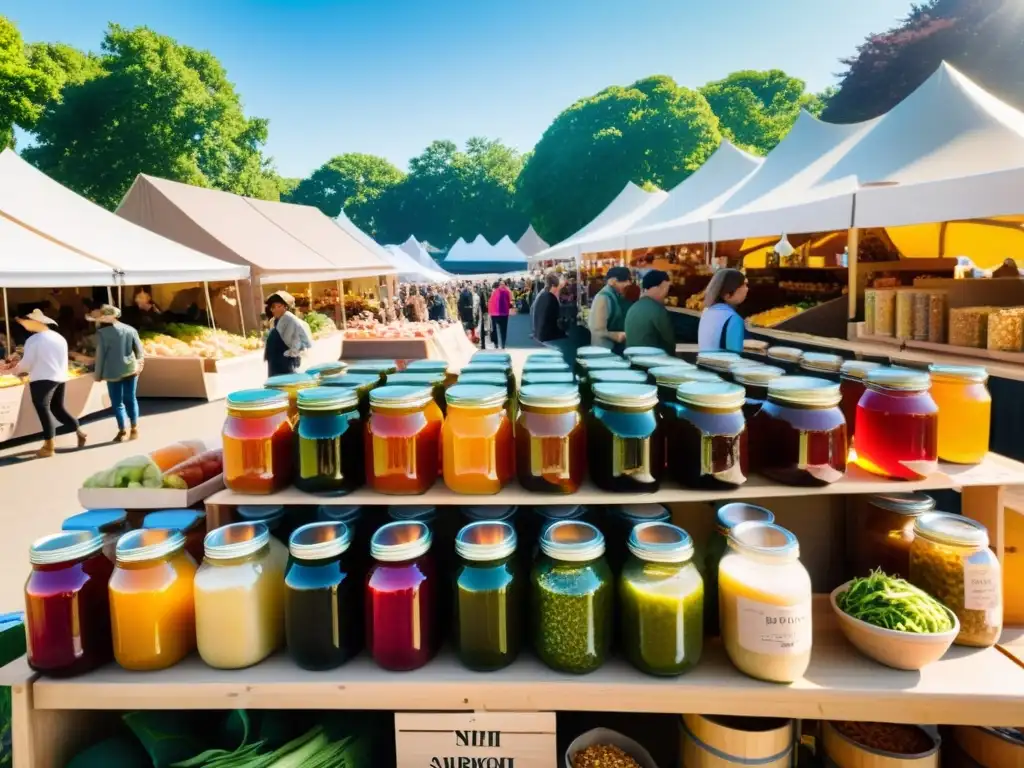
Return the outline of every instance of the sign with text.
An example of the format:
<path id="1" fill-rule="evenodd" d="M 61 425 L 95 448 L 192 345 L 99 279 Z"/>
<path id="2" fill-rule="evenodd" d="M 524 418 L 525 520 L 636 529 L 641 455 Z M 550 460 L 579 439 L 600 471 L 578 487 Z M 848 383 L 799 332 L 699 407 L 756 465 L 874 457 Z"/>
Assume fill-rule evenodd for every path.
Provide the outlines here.
<path id="1" fill-rule="evenodd" d="M 469 712 L 465 713 L 395 713 L 397 768 L 551 768 L 557 764 L 556 723 L 555 713 L 517 712 Z"/>

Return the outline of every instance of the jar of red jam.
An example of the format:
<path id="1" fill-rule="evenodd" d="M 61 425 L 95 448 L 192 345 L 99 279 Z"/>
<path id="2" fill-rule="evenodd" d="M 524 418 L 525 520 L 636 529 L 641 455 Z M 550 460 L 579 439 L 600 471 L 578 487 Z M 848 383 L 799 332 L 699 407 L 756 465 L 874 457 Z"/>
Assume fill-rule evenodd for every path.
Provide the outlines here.
<path id="1" fill-rule="evenodd" d="M 745 398 L 743 409 L 744 418 L 749 422 L 760 409 L 767 398 L 767 391 L 768 385 L 771 381 L 784 375 L 784 370 L 778 367 L 761 364 L 751 364 L 738 368 L 734 367 L 731 372 L 734 382 L 744 387 L 745 391 Z"/>
<path id="2" fill-rule="evenodd" d="M 868 372 L 865 382 L 867 389 L 857 405 L 855 451 L 857 464 L 871 473 L 896 479 L 915 480 L 925 479 L 937 470 L 938 408 L 929 392 L 931 382 L 928 372 L 899 368 L 878 368 Z"/>
<path id="3" fill-rule="evenodd" d="M 519 392 L 520 407 L 515 426 L 515 467 L 520 484 L 529 492 L 572 494 L 579 489 L 585 475 L 587 446 L 583 419 L 579 409 L 581 397 L 576 387 L 568 385 L 526 385 Z"/>
<path id="4" fill-rule="evenodd" d="M 366 646 L 374 661 L 384 669 L 398 671 L 412 670 L 424 666 L 436 653 L 438 633 L 435 614 L 438 588 L 435 566 L 431 551 L 432 535 L 428 526 L 420 522 L 392 522 L 379 528 L 371 540 L 371 555 L 373 561 L 366 579 Z"/>
<path id="5" fill-rule="evenodd" d="M 668 450 L 668 465 L 670 476 L 685 486 L 704 489 L 733 488 L 743 484 L 747 478 L 747 432 L 742 410 L 745 392 L 741 386 L 724 382 L 688 382 L 680 385 L 677 390 L 679 408 L 666 413 L 665 422 Z"/>
<path id="6" fill-rule="evenodd" d="M 757 471 L 778 482 L 789 485 L 818 486 L 835 482 L 845 475 L 847 463 L 846 424 L 839 406 L 841 399 L 838 383 L 815 377 L 783 376 L 769 382 L 766 401 L 748 426 L 751 472 Z"/>
<path id="7" fill-rule="evenodd" d="M 859 360 L 848 360 L 843 363 L 840 370 L 841 409 L 847 422 L 847 437 L 848 445 L 852 447 L 854 438 L 856 422 L 856 408 L 865 390 L 864 379 L 869 371 L 881 367 L 881 363 Z"/>
<path id="8" fill-rule="evenodd" d="M 388 494 L 423 494 L 434 484 L 439 474 L 441 430 L 443 418 L 430 389 L 404 386 L 383 386 L 370 391 L 371 414 L 366 429 L 366 476 L 369 487 L 378 492 Z"/>
<path id="9" fill-rule="evenodd" d="M 25 619 L 28 663 L 32 669 L 49 676 L 66 677 L 85 673 L 113 660 L 108 584 L 115 565 L 103 554 L 104 536 L 96 530 L 63 532 L 42 538 L 31 545 L 29 556 L 32 570 L 25 586 Z"/>

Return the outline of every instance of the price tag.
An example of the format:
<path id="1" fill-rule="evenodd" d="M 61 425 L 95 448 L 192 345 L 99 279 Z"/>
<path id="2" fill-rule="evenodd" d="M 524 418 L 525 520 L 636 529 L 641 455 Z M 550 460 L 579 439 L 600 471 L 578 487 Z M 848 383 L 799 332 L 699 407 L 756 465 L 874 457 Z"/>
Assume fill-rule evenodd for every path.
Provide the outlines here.
<path id="1" fill-rule="evenodd" d="M 555 714 L 550 712 L 408 713 L 397 712 L 395 716 L 397 767 L 402 768 L 543 768 L 551 768 L 557 761 L 556 725 Z"/>

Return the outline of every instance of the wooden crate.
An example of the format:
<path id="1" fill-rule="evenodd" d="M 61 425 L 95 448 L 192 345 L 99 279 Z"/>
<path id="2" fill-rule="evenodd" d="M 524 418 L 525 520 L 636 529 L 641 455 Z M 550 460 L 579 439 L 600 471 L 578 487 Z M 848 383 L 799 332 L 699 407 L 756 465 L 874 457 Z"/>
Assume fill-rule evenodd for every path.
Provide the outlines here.
<path id="1" fill-rule="evenodd" d="M 556 718 L 554 712 L 477 712 L 455 713 L 419 713 L 397 712 L 395 716 L 395 729 L 397 768 L 459 768 L 464 765 L 484 765 L 496 768 L 550 768 L 557 761 Z"/>

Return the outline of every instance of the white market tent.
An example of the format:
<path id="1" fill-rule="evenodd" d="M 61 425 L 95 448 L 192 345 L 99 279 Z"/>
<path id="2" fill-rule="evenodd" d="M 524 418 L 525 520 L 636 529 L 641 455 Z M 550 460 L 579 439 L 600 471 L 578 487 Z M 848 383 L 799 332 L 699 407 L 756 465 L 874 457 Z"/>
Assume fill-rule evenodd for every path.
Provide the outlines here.
<path id="1" fill-rule="evenodd" d="M 398 271 L 398 278 L 399 282 L 422 283 L 440 283 L 449 280 L 449 276 L 435 270 L 431 270 L 418 263 L 399 246 L 393 245 L 386 245 L 384 249 L 389 262 Z"/>
<path id="2" fill-rule="evenodd" d="M 538 253 L 549 248 L 549 244 L 538 235 L 531 224 L 528 228 L 516 243 L 517 247 L 529 258 L 533 257 Z"/>
<path id="3" fill-rule="evenodd" d="M 446 256 L 445 261 L 452 259 L 455 261 L 459 261 L 463 259 L 463 254 L 468 252 L 469 246 L 464 239 L 465 238 L 459 237 L 449 250 Z"/>
<path id="4" fill-rule="evenodd" d="M 526 257 L 511 240 L 507 235 L 492 246 L 481 233 L 468 244 L 460 239 L 451 249 L 444 263 L 445 269 L 458 274 L 502 274 L 523 271 L 528 267 Z"/>
<path id="5" fill-rule="evenodd" d="M 414 236 L 410 236 L 400 247 L 407 255 L 424 268 L 443 274 L 447 274 L 443 268 L 431 257 L 424 246 Z"/>
<path id="6" fill-rule="evenodd" d="M 504 235 L 493 247 L 490 256 L 491 260 L 499 262 L 511 262 L 522 261 L 525 270 L 527 256 L 523 252 L 511 239 L 508 235 Z"/>

